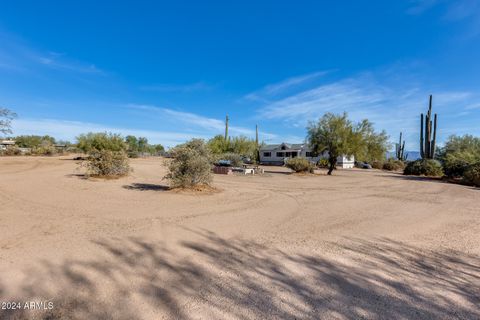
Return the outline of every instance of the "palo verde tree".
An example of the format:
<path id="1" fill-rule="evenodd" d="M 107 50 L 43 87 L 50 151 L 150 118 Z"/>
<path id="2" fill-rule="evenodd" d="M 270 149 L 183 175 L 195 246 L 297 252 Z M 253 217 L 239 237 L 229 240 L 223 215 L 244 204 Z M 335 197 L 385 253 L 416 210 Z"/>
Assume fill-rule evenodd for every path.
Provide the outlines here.
<path id="1" fill-rule="evenodd" d="M 16 116 L 16 114 L 10 110 L 6 108 L 0 107 L 0 133 L 5 134 L 7 134 L 12 133 L 11 128 L 11 122 Z"/>
<path id="2" fill-rule="evenodd" d="M 307 139 L 315 154 L 319 154 L 324 152 L 328 152 L 328 175 L 331 175 L 336 165 L 337 159 L 341 155 L 349 157 L 354 155 L 359 159 L 380 160 L 383 158 L 388 147 L 388 137 L 384 131 L 380 133 L 376 133 L 373 128 L 373 124 L 366 119 L 356 124 L 349 120 L 346 112 L 341 115 L 336 115 L 331 113 L 327 113 L 316 123 L 311 122 L 308 127 Z"/>

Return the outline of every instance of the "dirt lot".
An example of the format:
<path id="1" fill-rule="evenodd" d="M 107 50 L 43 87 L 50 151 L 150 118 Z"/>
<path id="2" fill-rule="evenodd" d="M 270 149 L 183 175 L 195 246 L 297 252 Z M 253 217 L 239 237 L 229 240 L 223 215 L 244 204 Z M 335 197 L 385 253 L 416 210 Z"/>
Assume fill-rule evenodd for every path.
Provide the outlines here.
<path id="1" fill-rule="evenodd" d="M 137 159 L 132 161 L 134 171 L 131 176 L 117 180 L 86 180 L 76 162 L 65 158 L 19 158 L 0 158 L 0 300 L 23 303 L 33 301 L 54 304 L 51 311 L 0 310 L 0 319 L 34 317 L 93 319 L 419 319 L 480 319 L 480 190 L 463 186 L 375 171 L 339 170 L 334 175 L 296 176 L 281 168 L 266 168 L 268 172 L 262 176 L 215 176 L 214 184 L 221 192 L 200 195 L 167 191 L 162 180 L 165 170 L 160 159 Z"/>

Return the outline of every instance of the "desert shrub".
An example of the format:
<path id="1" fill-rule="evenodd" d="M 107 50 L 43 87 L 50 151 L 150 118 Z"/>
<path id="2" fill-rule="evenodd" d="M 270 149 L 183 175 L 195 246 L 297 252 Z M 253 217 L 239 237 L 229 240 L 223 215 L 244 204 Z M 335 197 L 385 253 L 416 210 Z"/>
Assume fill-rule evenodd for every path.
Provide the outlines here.
<path id="1" fill-rule="evenodd" d="M 173 159 L 168 162 L 168 167 L 169 173 L 164 177 L 170 181 L 171 188 L 191 188 L 203 185 L 209 185 L 212 180 L 212 157 L 211 152 L 204 141 L 200 139 L 193 139 L 188 142 L 172 149 L 170 153 Z"/>
<path id="2" fill-rule="evenodd" d="M 77 148 L 85 153 L 89 154 L 93 152 L 107 150 L 118 152 L 127 150 L 127 145 L 121 135 L 109 133 L 86 133 L 88 134 L 83 134 L 77 137 Z"/>
<path id="3" fill-rule="evenodd" d="M 394 171 L 404 170 L 405 169 L 405 165 L 403 161 L 400 160 L 390 159 L 388 161 L 384 162 L 382 168 L 383 170 Z"/>
<path id="4" fill-rule="evenodd" d="M 129 165 L 128 160 L 127 154 L 123 151 L 100 150 L 91 153 L 87 159 L 86 165 L 87 169 L 87 174 L 91 176 L 104 177 L 119 177 L 127 175 L 131 170 Z"/>
<path id="5" fill-rule="evenodd" d="M 443 176 L 443 170 L 441 165 L 438 161 L 431 159 L 424 159 L 408 162 L 404 170 L 404 175 L 414 175 L 435 176 Z"/>
<path id="6" fill-rule="evenodd" d="M 40 146 L 36 148 L 32 149 L 32 154 L 38 155 L 51 156 L 57 154 L 57 152 L 56 148 L 52 145 L 43 145 L 45 146 Z"/>
<path id="7" fill-rule="evenodd" d="M 314 167 L 314 166 L 308 159 L 300 157 L 296 157 L 298 158 L 291 158 L 287 160 L 285 166 L 296 172 L 308 172 L 313 173 Z"/>
<path id="8" fill-rule="evenodd" d="M 243 160 L 241 155 L 234 153 L 225 153 L 215 157 L 217 161 L 224 160 L 229 161 L 231 166 L 238 167 L 243 165 Z"/>
<path id="9" fill-rule="evenodd" d="M 480 161 L 476 163 L 471 165 L 464 171 L 463 178 L 465 182 L 469 183 L 478 187 L 480 187 Z"/>
<path id="10" fill-rule="evenodd" d="M 324 158 L 320 159 L 317 163 L 317 166 L 320 168 L 328 168 L 329 164 L 328 160 L 329 159 Z"/>
<path id="11" fill-rule="evenodd" d="M 8 156 L 12 156 L 21 155 L 21 150 L 19 148 L 15 147 L 10 147 L 12 148 L 7 148 L 6 150 L 2 150 L 2 155 Z"/>
<path id="12" fill-rule="evenodd" d="M 480 160 L 480 156 L 476 156 L 476 155 L 464 152 L 457 152 L 453 153 L 447 153 L 443 159 L 443 165 L 445 172 L 446 176 L 453 178 L 458 177 L 462 177 L 469 166 L 479 161 Z"/>
<path id="13" fill-rule="evenodd" d="M 371 166 L 373 167 L 371 168 L 378 169 L 383 169 L 384 165 L 384 162 L 376 160 L 377 161 L 372 161 Z"/>

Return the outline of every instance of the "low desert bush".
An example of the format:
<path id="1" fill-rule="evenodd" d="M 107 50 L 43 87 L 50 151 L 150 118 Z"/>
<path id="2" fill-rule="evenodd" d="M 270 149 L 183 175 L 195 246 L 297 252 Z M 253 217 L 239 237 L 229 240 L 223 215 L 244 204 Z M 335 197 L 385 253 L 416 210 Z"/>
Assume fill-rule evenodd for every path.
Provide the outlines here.
<path id="1" fill-rule="evenodd" d="M 212 157 L 211 152 L 204 141 L 200 139 L 193 139 L 186 143 L 176 147 L 170 152 L 173 159 L 167 160 L 167 164 L 169 172 L 165 177 L 165 179 L 169 179 L 171 188 L 193 188 L 204 185 L 209 185 L 212 180 Z"/>
<path id="2" fill-rule="evenodd" d="M 372 168 L 377 169 L 383 169 L 384 165 L 384 162 L 376 160 L 377 161 L 373 161 L 371 164 Z"/>
<path id="3" fill-rule="evenodd" d="M 55 147 L 51 145 L 44 145 L 46 146 L 41 146 L 37 148 L 32 149 L 32 154 L 37 155 L 48 156 L 52 156 L 58 153 Z"/>
<path id="4" fill-rule="evenodd" d="M 329 164 L 328 159 L 323 158 L 321 159 L 317 162 L 317 166 L 320 168 L 328 168 L 329 166 Z"/>
<path id="5" fill-rule="evenodd" d="M 463 175 L 463 177 L 464 181 L 475 186 L 480 187 L 480 162 L 477 162 L 477 163 L 470 165 L 465 171 Z"/>
<path id="6" fill-rule="evenodd" d="M 451 178 L 455 178 L 462 177 L 467 169 L 473 164 L 477 162 L 476 159 L 467 154 L 455 153 L 457 154 L 447 154 L 444 159 L 443 164 L 444 170 L 446 175 Z"/>
<path id="7" fill-rule="evenodd" d="M 12 156 L 21 155 L 21 150 L 19 148 L 15 147 L 11 147 L 1 151 L 1 155 L 8 156 Z"/>
<path id="8" fill-rule="evenodd" d="M 87 174 L 90 176 L 102 177 L 111 178 L 119 177 L 127 175 L 131 170 L 130 166 L 129 166 L 127 154 L 123 151 L 100 150 L 92 152 L 87 159 L 86 165 L 87 169 Z"/>
<path id="9" fill-rule="evenodd" d="M 300 157 L 296 157 L 298 158 L 294 158 L 288 159 L 285 165 L 292 170 L 296 172 L 306 172 L 313 173 L 314 167 L 314 166 L 308 159 Z"/>
<path id="10" fill-rule="evenodd" d="M 408 162 L 404 170 L 404 175 L 420 175 L 436 177 L 443 175 L 443 170 L 441 165 L 438 161 L 431 159 L 424 159 Z"/>
<path id="11" fill-rule="evenodd" d="M 403 170 L 405 169 L 405 165 L 403 161 L 400 160 L 390 159 L 388 161 L 384 162 L 382 168 L 383 170 L 392 171 L 398 171 Z"/>

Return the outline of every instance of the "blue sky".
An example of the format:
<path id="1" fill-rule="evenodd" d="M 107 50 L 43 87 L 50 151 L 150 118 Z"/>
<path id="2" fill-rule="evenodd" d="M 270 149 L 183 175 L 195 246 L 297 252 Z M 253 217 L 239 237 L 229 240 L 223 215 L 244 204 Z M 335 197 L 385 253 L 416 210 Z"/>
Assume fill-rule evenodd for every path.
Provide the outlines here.
<path id="1" fill-rule="evenodd" d="M 71 141 L 80 133 L 90 131 L 108 131 L 145 136 L 152 142 L 172 146 L 193 137 L 207 138 L 223 132 L 224 116 L 229 114 L 232 134 L 254 136 L 255 123 L 259 125 L 261 139 L 269 143 L 285 141 L 300 142 L 305 138 L 306 124 L 327 112 L 348 112 L 353 120 L 371 119 L 378 130 L 385 129 L 395 142 L 401 130 L 406 134 L 408 149 L 418 149 L 419 114 L 426 111 L 429 93 L 434 94 L 434 111 L 439 114 L 439 137 L 441 142 L 451 134 L 480 134 L 480 2 L 475 0 L 330 1 L 27 1 L 17 0 L 0 3 L 0 105 L 14 110 L 19 116 L 14 123 L 14 134 L 48 134 Z"/>

